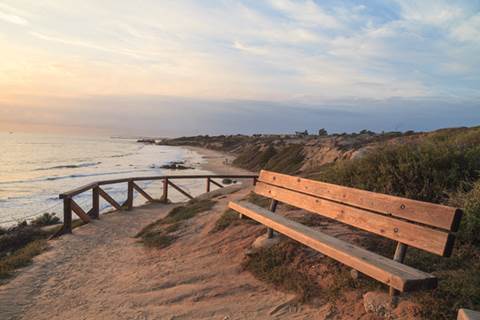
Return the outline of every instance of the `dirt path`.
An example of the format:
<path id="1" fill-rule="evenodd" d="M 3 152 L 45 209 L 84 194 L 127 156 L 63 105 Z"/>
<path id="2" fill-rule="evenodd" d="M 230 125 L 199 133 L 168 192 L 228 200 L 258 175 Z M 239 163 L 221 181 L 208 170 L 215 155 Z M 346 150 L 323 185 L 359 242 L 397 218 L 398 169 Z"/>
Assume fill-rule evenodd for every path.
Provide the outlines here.
<path id="1" fill-rule="evenodd" d="M 160 250 L 146 249 L 132 237 L 145 225 L 165 215 L 173 207 L 157 204 L 148 206 L 129 212 L 118 212 L 103 216 L 102 220 L 77 228 L 73 234 L 51 242 L 51 249 L 36 258 L 34 264 L 6 285 L 0 287 L 0 319 L 176 319 L 316 319 L 317 311 L 306 308 L 295 309 L 284 303 L 292 300 L 292 296 L 272 289 L 241 270 L 240 266 L 244 250 L 260 230 L 253 228 L 251 233 L 240 232 L 238 228 L 212 235 L 209 232 L 229 200 L 243 197 L 248 191 L 244 189 L 232 195 L 221 196 L 213 210 L 188 221 L 176 242 L 168 248 Z"/>

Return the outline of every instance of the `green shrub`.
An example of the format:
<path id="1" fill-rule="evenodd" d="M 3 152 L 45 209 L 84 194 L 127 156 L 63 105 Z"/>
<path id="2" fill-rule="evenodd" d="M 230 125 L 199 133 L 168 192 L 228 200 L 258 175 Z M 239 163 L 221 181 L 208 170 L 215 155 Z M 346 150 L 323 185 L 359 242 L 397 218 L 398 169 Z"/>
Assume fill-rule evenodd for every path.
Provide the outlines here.
<path id="1" fill-rule="evenodd" d="M 365 157 L 352 160 L 341 161 L 321 168 L 310 177 L 337 184 L 383 193 L 402 196 L 415 199 L 439 203 L 447 203 L 449 193 L 455 192 L 463 183 L 470 183 L 479 178 L 480 168 L 480 127 L 471 129 L 453 130 L 447 134 L 443 131 L 431 134 L 418 141 L 410 143 L 393 145 L 385 145 L 369 152 Z"/>
<path id="2" fill-rule="evenodd" d="M 23 223 L 9 230 L 4 234 L 0 236 L 0 257 L 4 256 L 10 253 L 20 249 L 27 245 L 31 242 L 38 240 L 47 238 L 49 234 L 37 227 L 27 225 Z"/>
<path id="3" fill-rule="evenodd" d="M 464 242 L 468 242 L 476 245 L 480 245 L 480 181 L 477 181 L 473 186 L 471 190 L 458 196 L 460 203 L 458 203 L 459 206 L 464 208 L 464 214 L 462 218 L 460 231 L 459 236 L 460 240 Z"/>
<path id="4" fill-rule="evenodd" d="M 60 223 L 60 219 L 57 217 L 55 213 L 44 213 L 44 214 L 32 220 L 31 223 L 32 225 L 41 226 L 45 226 L 52 225 Z"/>

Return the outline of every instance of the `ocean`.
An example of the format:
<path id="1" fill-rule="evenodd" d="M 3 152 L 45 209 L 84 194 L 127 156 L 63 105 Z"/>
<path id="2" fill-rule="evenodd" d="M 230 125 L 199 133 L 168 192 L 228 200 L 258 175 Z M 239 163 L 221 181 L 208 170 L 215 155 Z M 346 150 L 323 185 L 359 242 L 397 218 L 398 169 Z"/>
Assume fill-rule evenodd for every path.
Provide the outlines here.
<path id="1" fill-rule="evenodd" d="M 204 160 L 198 153 L 179 147 L 138 144 L 135 140 L 92 137 L 82 137 L 13 133 L 0 133 L 0 226 L 9 226 L 24 220 L 29 220 L 45 212 L 56 213 L 60 219 L 63 214 L 62 208 L 63 204 L 58 198 L 58 194 L 95 181 L 138 176 L 196 174 L 211 174 L 198 168 Z M 205 188 L 205 180 L 178 180 L 178 184 L 195 195 L 202 193 Z M 127 187 L 125 183 L 116 185 L 105 186 L 105 190 L 120 203 L 125 202 Z M 162 181 L 151 182 L 137 183 L 155 198 L 160 198 L 162 191 Z M 167 170 L 159 167 L 172 161 L 183 161 L 196 169 L 178 170 Z M 74 200 L 88 212 L 91 204 L 91 192 L 76 196 Z M 187 199 L 172 190 L 168 197 L 174 201 L 179 201 Z M 144 203 L 144 199 L 137 195 L 133 204 L 138 205 Z M 109 205 L 102 200 L 101 211 L 109 210 Z"/>

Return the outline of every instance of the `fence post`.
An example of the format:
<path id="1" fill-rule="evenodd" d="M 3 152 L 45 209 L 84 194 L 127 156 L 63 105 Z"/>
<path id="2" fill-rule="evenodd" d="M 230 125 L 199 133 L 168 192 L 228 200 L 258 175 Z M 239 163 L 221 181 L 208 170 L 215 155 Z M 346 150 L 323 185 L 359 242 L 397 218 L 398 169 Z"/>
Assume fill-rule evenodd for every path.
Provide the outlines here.
<path id="1" fill-rule="evenodd" d="M 100 210 L 99 205 L 99 200 L 100 202 L 99 195 L 99 191 L 98 186 L 94 186 L 92 190 L 92 214 L 94 218 L 99 219 Z"/>
<path id="2" fill-rule="evenodd" d="M 71 197 L 68 197 L 64 198 L 64 218 L 63 229 L 63 233 L 72 233 L 72 214 Z"/>
<path id="3" fill-rule="evenodd" d="M 206 191 L 207 193 L 210 192 L 210 177 L 207 177 L 206 180 Z"/>
<path id="4" fill-rule="evenodd" d="M 129 181 L 128 182 L 128 188 L 127 205 L 127 210 L 132 210 L 133 208 L 134 189 L 133 185 L 133 181 L 131 180 Z"/>
<path id="5" fill-rule="evenodd" d="M 168 203 L 168 179 L 169 178 L 165 177 L 163 183 L 163 193 L 162 200 L 164 203 Z"/>
<path id="6" fill-rule="evenodd" d="M 257 177 L 254 177 L 253 180 L 253 186 L 256 186 L 257 182 Z"/>

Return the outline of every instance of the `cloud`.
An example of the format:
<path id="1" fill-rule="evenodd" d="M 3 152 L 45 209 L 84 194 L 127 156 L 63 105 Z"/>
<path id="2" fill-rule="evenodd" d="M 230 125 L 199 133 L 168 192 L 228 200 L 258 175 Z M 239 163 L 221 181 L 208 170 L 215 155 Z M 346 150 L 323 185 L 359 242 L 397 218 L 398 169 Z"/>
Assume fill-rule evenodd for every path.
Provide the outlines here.
<path id="1" fill-rule="evenodd" d="M 304 25 L 315 26 L 334 29 L 339 28 L 343 25 L 333 16 L 328 14 L 319 6 L 314 1 L 308 0 L 295 1 L 287 0 L 271 0 L 269 1 L 273 8 L 282 12 L 291 19 Z"/>
<path id="2" fill-rule="evenodd" d="M 24 18 L 20 16 L 19 11 L 11 7 L 6 5 L 7 4 L 0 3 L 0 20 L 10 23 L 24 26 L 29 24 L 29 22 Z"/>
<path id="3" fill-rule="evenodd" d="M 126 2 L 85 0 L 73 7 L 55 0 L 30 3 L 11 1 L 8 7 L 0 3 L 0 13 L 26 20 L 23 28 L 8 26 L 0 32 L 0 99 L 14 101 L 20 96 L 75 97 L 80 101 L 86 96 L 173 96 L 194 99 L 189 101 L 220 101 L 232 113 L 241 106 L 227 101 L 264 101 L 253 105 L 258 109 L 273 111 L 264 104 L 288 102 L 292 108 L 306 104 L 319 108 L 333 101 L 335 107 L 340 108 L 336 102 L 343 101 L 360 109 L 367 109 L 357 101 L 389 101 L 402 98 L 411 101 L 435 98 L 480 101 L 480 66 L 479 3 L 469 1 L 445 1 L 441 0 L 370 2 L 358 6 L 357 1 L 270 0 L 265 2 L 240 0 L 164 2 L 145 0 L 141 6 Z M 121 113 L 126 114 L 137 107 L 133 104 L 123 106 Z M 194 103 L 199 108 L 208 108 L 203 103 Z M 379 108 L 386 108 L 385 104 L 375 104 Z M 156 102 L 152 103 L 158 108 L 163 108 Z"/>
<path id="4" fill-rule="evenodd" d="M 265 48 L 250 46 L 245 45 L 238 41 L 236 41 L 233 43 L 233 47 L 238 50 L 257 55 L 262 55 L 267 53 L 267 51 Z"/>

